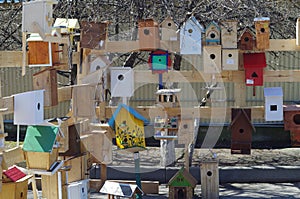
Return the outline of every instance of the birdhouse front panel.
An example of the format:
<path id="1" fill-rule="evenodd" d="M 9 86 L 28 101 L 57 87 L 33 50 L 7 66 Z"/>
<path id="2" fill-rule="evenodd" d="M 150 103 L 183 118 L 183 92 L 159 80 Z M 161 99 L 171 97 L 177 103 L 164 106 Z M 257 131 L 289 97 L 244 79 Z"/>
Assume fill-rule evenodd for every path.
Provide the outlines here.
<path id="1" fill-rule="evenodd" d="M 221 50 L 222 52 L 221 45 L 215 45 L 213 46 L 204 46 L 203 51 L 204 51 L 203 58 L 204 69 L 204 73 L 219 73 L 221 70 L 221 59 L 222 57 Z"/>
<path id="2" fill-rule="evenodd" d="M 52 66 L 57 65 L 60 63 L 59 59 L 58 48 L 59 48 L 57 43 L 53 43 L 41 41 L 28 40 L 28 62 L 29 66 Z"/>
<path id="3" fill-rule="evenodd" d="M 74 117 L 78 117 L 89 118 L 93 117 L 95 113 L 95 86 L 93 85 L 80 85 L 73 87 L 72 96 L 73 101 L 72 106 L 72 108 Z"/>
<path id="4" fill-rule="evenodd" d="M 209 161 L 201 162 L 200 168 L 201 184 L 201 194 L 203 199 L 215 199 L 219 198 L 219 175 L 218 162 L 215 160 L 207 160 Z"/>
<path id="5" fill-rule="evenodd" d="M 266 57 L 264 52 L 262 53 L 244 53 L 243 55 L 243 59 L 245 71 L 245 81 L 247 86 L 262 86 L 263 84 L 263 76 L 264 68 L 267 66 L 266 61 Z"/>
<path id="6" fill-rule="evenodd" d="M 221 22 L 221 40 L 222 48 L 237 48 L 237 21 L 225 21 Z"/>
<path id="7" fill-rule="evenodd" d="M 156 22 L 152 19 L 146 19 L 144 20 L 140 20 L 138 23 L 138 30 L 139 42 L 139 46 L 140 50 L 151 50 L 156 49 L 160 47 L 160 41 L 159 32 L 158 23 Z"/>
<path id="8" fill-rule="evenodd" d="M 253 34 L 250 30 L 246 28 L 242 33 L 240 38 L 239 39 L 239 49 L 242 50 L 250 50 L 248 51 L 254 50 L 256 43 L 254 32 Z"/>
<path id="9" fill-rule="evenodd" d="M 23 125 L 35 125 L 40 124 L 44 122 L 44 90 L 38 90 L 34 91 L 31 91 L 18 94 L 14 95 L 14 124 Z"/>
<path id="10" fill-rule="evenodd" d="M 281 87 L 272 87 L 270 88 L 264 88 L 265 104 L 265 120 L 268 121 L 282 121 L 283 119 L 283 92 Z"/>
<path id="11" fill-rule="evenodd" d="M 270 34 L 270 30 L 269 26 L 270 22 L 269 18 L 255 18 L 254 21 L 255 21 L 256 39 L 256 48 L 261 50 L 268 49 L 270 45 L 269 40 Z"/>
<path id="12" fill-rule="evenodd" d="M 82 48 L 95 49 L 105 49 L 106 42 L 108 31 L 107 32 L 108 23 L 106 22 L 93 22 L 81 21 L 80 24 L 81 28 L 81 32 L 80 37 L 81 35 L 80 41 L 80 45 Z"/>
<path id="13" fill-rule="evenodd" d="M 169 53 L 166 51 L 158 50 L 151 53 L 148 61 L 150 68 L 151 69 L 153 73 L 162 73 L 167 72 L 170 67 L 171 69 L 171 59 Z"/>
<path id="14" fill-rule="evenodd" d="M 220 28 L 217 23 L 213 22 L 211 22 L 207 28 L 205 32 L 205 35 L 206 45 L 220 45 L 221 37 L 221 32 Z"/>
<path id="15" fill-rule="evenodd" d="M 177 26 L 174 22 L 171 17 L 167 17 L 161 24 L 161 39 L 164 41 L 177 41 L 178 39 Z"/>
<path id="16" fill-rule="evenodd" d="M 202 35 L 203 28 L 199 23 L 195 17 L 191 17 L 186 21 L 180 29 L 180 54 L 184 54 L 189 55 L 196 54 L 200 55 L 202 52 Z"/>
<path id="17" fill-rule="evenodd" d="M 299 46 L 300 44 L 300 18 L 298 18 L 296 24 L 296 45 Z"/>
<path id="18" fill-rule="evenodd" d="M 296 132 L 300 132 L 300 106 L 298 105 L 286 105 L 284 108 L 284 129 Z"/>
<path id="19" fill-rule="evenodd" d="M 134 92 L 134 73 L 132 68 L 128 67 L 111 67 L 111 93 L 112 97 L 129 97 L 133 96 Z"/>
<path id="20" fill-rule="evenodd" d="M 237 49 L 223 49 L 222 52 L 222 70 L 238 70 L 239 68 L 239 50 Z"/>
<path id="21" fill-rule="evenodd" d="M 53 21 L 52 17 L 53 13 L 53 4 L 57 4 L 57 1 L 49 0 L 43 0 L 39 1 L 35 1 L 23 2 L 22 11 L 22 32 L 33 33 L 39 33 L 39 32 L 33 24 L 37 24 L 43 33 L 47 33 L 50 34 L 52 30 L 52 25 Z"/>
<path id="22" fill-rule="evenodd" d="M 146 147 L 145 140 L 144 127 L 144 123 L 143 121 L 138 119 L 124 108 L 121 108 L 119 113 L 118 114 L 115 119 L 115 124 L 116 140 L 117 146 L 121 149 L 123 149 L 135 147 L 140 147 L 144 148 Z"/>

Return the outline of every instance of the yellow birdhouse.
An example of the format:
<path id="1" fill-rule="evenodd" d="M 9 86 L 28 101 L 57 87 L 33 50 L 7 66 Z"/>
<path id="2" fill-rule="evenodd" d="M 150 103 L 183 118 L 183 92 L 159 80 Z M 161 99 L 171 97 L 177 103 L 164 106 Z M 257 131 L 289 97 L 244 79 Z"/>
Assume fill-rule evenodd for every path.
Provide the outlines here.
<path id="1" fill-rule="evenodd" d="M 146 147 L 145 141 L 144 124 L 149 122 L 148 121 L 147 119 L 146 119 L 132 108 L 123 104 L 120 104 L 114 113 L 112 117 L 108 122 L 111 128 L 115 129 L 116 137 L 116 141 L 118 148 L 122 149 L 126 149 L 131 152 L 136 152 L 142 150 L 144 150 Z"/>

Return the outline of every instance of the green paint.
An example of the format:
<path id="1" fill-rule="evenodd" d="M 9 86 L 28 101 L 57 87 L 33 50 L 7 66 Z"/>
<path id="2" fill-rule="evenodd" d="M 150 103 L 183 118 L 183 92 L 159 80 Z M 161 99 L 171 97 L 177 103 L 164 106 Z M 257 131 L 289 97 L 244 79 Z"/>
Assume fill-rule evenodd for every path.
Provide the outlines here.
<path id="1" fill-rule="evenodd" d="M 169 186 L 176 187 L 192 187 L 192 186 L 189 181 L 185 178 L 182 172 L 182 170 L 180 170 L 177 174 L 176 176 L 169 185 Z"/>
<path id="2" fill-rule="evenodd" d="M 152 69 L 155 70 L 166 70 L 168 69 L 167 66 L 168 68 L 167 63 L 167 56 L 165 55 L 153 55 L 152 60 Z"/>

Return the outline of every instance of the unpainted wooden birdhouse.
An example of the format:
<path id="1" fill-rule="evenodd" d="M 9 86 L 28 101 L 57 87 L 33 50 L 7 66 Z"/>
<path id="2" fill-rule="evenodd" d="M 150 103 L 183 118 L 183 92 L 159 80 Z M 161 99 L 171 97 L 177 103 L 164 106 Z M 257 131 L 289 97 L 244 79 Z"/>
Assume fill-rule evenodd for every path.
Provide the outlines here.
<path id="1" fill-rule="evenodd" d="M 161 29 L 161 40 L 166 41 L 176 41 L 180 38 L 178 38 L 178 34 L 177 32 L 178 28 L 174 21 L 173 21 L 172 17 L 168 16 L 167 18 L 162 21 L 160 25 Z"/>
<path id="2" fill-rule="evenodd" d="M 22 32 L 33 33 L 39 33 L 39 31 L 46 34 L 46 33 L 51 34 L 52 29 L 53 17 L 52 19 L 53 11 L 53 5 L 58 3 L 58 1 L 54 0 L 41 0 L 39 1 L 31 1 L 23 2 L 22 7 Z"/>
<path id="3" fill-rule="evenodd" d="M 33 74 L 33 89 L 36 90 L 44 90 L 44 106 L 55 106 L 58 104 L 58 100 L 57 81 L 57 76 L 56 69 L 52 67 L 50 67 Z"/>
<path id="4" fill-rule="evenodd" d="M 28 46 L 28 65 L 32 67 L 35 66 L 51 66 L 58 65 L 60 61 L 59 60 L 59 47 L 57 43 L 44 42 L 41 37 L 37 34 L 33 33 L 34 34 L 30 34 L 30 36 L 27 40 Z"/>
<path id="5" fill-rule="evenodd" d="M 222 48 L 237 48 L 237 21 L 233 20 L 229 20 L 225 21 L 222 21 L 221 24 L 221 40 Z"/>
<path id="6" fill-rule="evenodd" d="M 80 24 L 81 28 L 81 32 L 80 45 L 82 48 L 95 49 L 105 49 L 106 45 L 107 36 L 108 32 L 108 22 L 93 22 L 81 21 Z"/>
<path id="7" fill-rule="evenodd" d="M 193 54 L 200 55 L 202 52 L 202 33 L 204 30 L 203 26 L 200 24 L 194 16 L 192 16 L 186 21 L 185 22 L 180 29 L 180 54 L 192 55 Z"/>
<path id="8" fill-rule="evenodd" d="M 254 50 L 256 44 L 255 35 L 250 29 L 246 28 L 245 28 L 241 34 L 240 38 L 239 39 L 239 49 L 242 50 L 250 50 L 248 51 Z"/>
<path id="9" fill-rule="evenodd" d="M 218 161 L 215 159 L 210 160 L 202 161 L 200 165 L 201 186 L 201 193 L 202 199 L 218 199 L 219 197 L 219 174 Z"/>
<path id="10" fill-rule="evenodd" d="M 206 45 L 220 45 L 221 39 L 221 31 L 219 26 L 216 22 L 212 21 L 214 22 L 211 22 L 208 26 L 205 31 L 205 35 Z"/>
<path id="11" fill-rule="evenodd" d="M 264 88 L 265 106 L 265 120 L 268 121 L 282 121 L 283 119 L 283 92 L 281 87 L 271 87 L 269 88 Z"/>
<path id="12" fill-rule="evenodd" d="M 251 152 L 252 132 L 253 131 L 255 131 L 255 129 L 251 122 L 251 109 L 244 109 L 235 108 L 231 109 L 231 121 L 230 125 L 231 135 L 231 153 L 234 154 L 250 154 Z"/>
<path id="13" fill-rule="evenodd" d="M 222 54 L 221 52 L 222 50 L 221 45 L 215 45 L 211 46 L 204 46 L 203 49 L 203 57 L 204 73 L 211 73 L 209 74 L 215 73 L 219 73 L 221 70 L 222 61 L 221 63 L 222 58 Z"/>
<path id="14" fill-rule="evenodd" d="M 181 119 L 180 122 L 178 133 L 178 143 L 181 144 L 186 144 L 186 145 L 192 142 L 194 138 L 194 132 L 195 128 L 194 124 L 194 120 L 192 118 L 190 119 Z"/>
<path id="15" fill-rule="evenodd" d="M 256 18 L 254 19 L 256 34 L 256 48 L 260 50 L 268 49 L 270 45 L 269 39 L 270 35 L 270 30 L 269 26 L 270 22 L 270 18 L 266 17 L 259 17 L 261 18 Z"/>
<path id="16" fill-rule="evenodd" d="M 264 52 L 259 52 L 261 53 L 245 53 L 243 54 L 243 58 L 245 73 L 245 78 L 246 86 L 262 86 L 264 82 L 263 78 L 264 68 L 267 66 L 266 61 L 266 57 Z"/>
<path id="17" fill-rule="evenodd" d="M 296 45 L 299 46 L 300 44 L 300 16 L 297 20 L 296 25 Z"/>
<path id="18" fill-rule="evenodd" d="M 142 50 L 155 50 L 159 48 L 160 47 L 160 43 L 159 30 L 158 23 L 152 19 L 144 19 L 138 21 L 138 27 L 139 45 L 139 49 Z"/>
<path id="19" fill-rule="evenodd" d="M 84 85 L 77 85 L 73 87 L 72 94 L 72 100 L 73 98 L 72 107 L 74 117 L 91 118 L 94 116 L 95 112 L 95 90 L 96 90 L 94 85 L 90 85 L 86 84 L 87 85 L 82 84 Z"/>
<path id="20" fill-rule="evenodd" d="M 239 68 L 239 50 L 237 49 L 223 49 L 222 52 L 222 70 L 238 70 Z"/>

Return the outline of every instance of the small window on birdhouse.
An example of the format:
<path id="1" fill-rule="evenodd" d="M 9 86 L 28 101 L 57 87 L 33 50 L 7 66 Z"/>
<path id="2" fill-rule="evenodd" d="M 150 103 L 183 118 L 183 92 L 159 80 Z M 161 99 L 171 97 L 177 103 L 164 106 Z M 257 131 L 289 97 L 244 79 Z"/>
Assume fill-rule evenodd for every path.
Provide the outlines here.
<path id="1" fill-rule="evenodd" d="M 294 123 L 298 125 L 300 125 L 300 114 L 295 114 L 293 118 Z"/>
<path id="2" fill-rule="evenodd" d="M 251 76 L 251 77 L 256 78 L 258 77 L 257 73 L 255 72 L 253 72 Z"/>
<path id="3" fill-rule="evenodd" d="M 277 105 L 270 105 L 270 111 L 277 111 L 278 109 L 277 110 Z"/>

